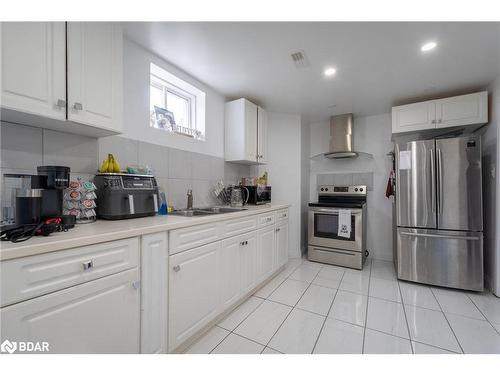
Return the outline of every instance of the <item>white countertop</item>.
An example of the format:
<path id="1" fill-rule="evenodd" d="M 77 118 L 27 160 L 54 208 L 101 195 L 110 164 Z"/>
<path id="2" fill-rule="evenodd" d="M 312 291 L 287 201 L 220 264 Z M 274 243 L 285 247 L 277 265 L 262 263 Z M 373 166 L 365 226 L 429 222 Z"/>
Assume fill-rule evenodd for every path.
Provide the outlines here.
<path id="1" fill-rule="evenodd" d="M 291 205 L 269 205 L 246 206 L 247 210 L 235 212 L 197 217 L 186 217 L 174 215 L 154 216 L 143 218 L 110 221 L 102 220 L 89 224 L 79 224 L 67 232 L 59 232 L 53 233 L 46 237 L 36 236 L 24 242 L 18 243 L 0 242 L 0 261 L 7 260 L 88 245 L 159 232 L 213 222 L 234 219 L 247 216 L 287 208 Z"/>

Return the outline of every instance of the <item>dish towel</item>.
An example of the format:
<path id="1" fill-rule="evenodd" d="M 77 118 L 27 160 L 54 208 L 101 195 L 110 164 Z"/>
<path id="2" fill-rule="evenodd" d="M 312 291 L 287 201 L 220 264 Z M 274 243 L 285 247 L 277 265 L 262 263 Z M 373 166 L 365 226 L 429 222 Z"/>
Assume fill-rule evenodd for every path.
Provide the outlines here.
<path id="1" fill-rule="evenodd" d="M 338 209 L 338 236 L 341 237 L 349 238 L 351 235 L 351 210 Z"/>

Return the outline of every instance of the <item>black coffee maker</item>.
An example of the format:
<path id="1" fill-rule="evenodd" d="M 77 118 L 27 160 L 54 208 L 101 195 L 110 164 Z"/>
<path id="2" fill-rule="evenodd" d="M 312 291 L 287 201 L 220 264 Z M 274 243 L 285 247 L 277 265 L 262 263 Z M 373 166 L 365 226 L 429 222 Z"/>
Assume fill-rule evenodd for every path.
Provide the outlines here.
<path id="1" fill-rule="evenodd" d="M 63 203 L 64 189 L 69 186 L 70 174 L 70 168 L 62 166 L 39 166 L 37 169 L 38 175 L 12 174 L 4 174 L 4 182 L 12 178 L 15 182 L 9 183 L 11 190 L 9 206 L 4 208 L 3 216 L 3 220 L 12 223 L 12 218 L 16 225 L 26 225 L 37 224 L 48 219 L 61 218 L 63 211 Z"/>
<path id="2" fill-rule="evenodd" d="M 64 190 L 69 186 L 70 176 L 70 168 L 63 166 L 37 166 L 38 177 L 42 179 L 42 187 L 41 214 L 42 220 L 61 217 L 63 210 L 63 202 Z"/>

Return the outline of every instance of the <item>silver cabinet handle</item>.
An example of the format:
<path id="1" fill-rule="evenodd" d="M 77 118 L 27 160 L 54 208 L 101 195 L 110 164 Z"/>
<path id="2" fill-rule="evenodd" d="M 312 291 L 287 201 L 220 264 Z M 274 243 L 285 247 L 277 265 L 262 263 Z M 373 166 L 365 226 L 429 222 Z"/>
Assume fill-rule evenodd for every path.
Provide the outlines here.
<path id="1" fill-rule="evenodd" d="M 91 260 L 83 262 L 83 270 L 88 270 L 94 267 L 93 261 Z"/>
<path id="2" fill-rule="evenodd" d="M 62 99 L 58 99 L 57 102 L 56 106 L 60 108 L 64 108 L 66 105 L 66 101 Z"/>
<path id="3" fill-rule="evenodd" d="M 132 282 L 132 287 L 136 290 L 140 288 L 141 284 L 141 282 L 139 281 L 136 281 Z"/>
<path id="4" fill-rule="evenodd" d="M 179 266 L 181 265 L 177 265 L 173 267 L 173 269 L 175 272 L 179 272 L 181 267 Z"/>
<path id="5" fill-rule="evenodd" d="M 440 119 L 439 118 L 438 123 L 442 123 L 442 119 Z"/>
<path id="6" fill-rule="evenodd" d="M 73 106 L 74 109 L 77 110 L 83 110 L 83 106 L 82 103 L 76 102 L 75 102 Z"/>
<path id="7" fill-rule="evenodd" d="M 431 122 L 432 124 L 436 124 L 436 120 L 434 118 Z"/>

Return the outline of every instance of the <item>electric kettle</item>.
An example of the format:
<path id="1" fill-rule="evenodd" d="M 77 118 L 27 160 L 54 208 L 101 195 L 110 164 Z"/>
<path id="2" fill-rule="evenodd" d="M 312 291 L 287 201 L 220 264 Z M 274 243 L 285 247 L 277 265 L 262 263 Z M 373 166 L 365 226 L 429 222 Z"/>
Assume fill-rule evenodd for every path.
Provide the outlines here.
<path id="1" fill-rule="evenodd" d="M 249 196 L 249 191 L 246 187 L 242 186 L 233 186 L 231 190 L 231 194 L 230 205 L 233 207 L 241 207 L 247 203 Z"/>

